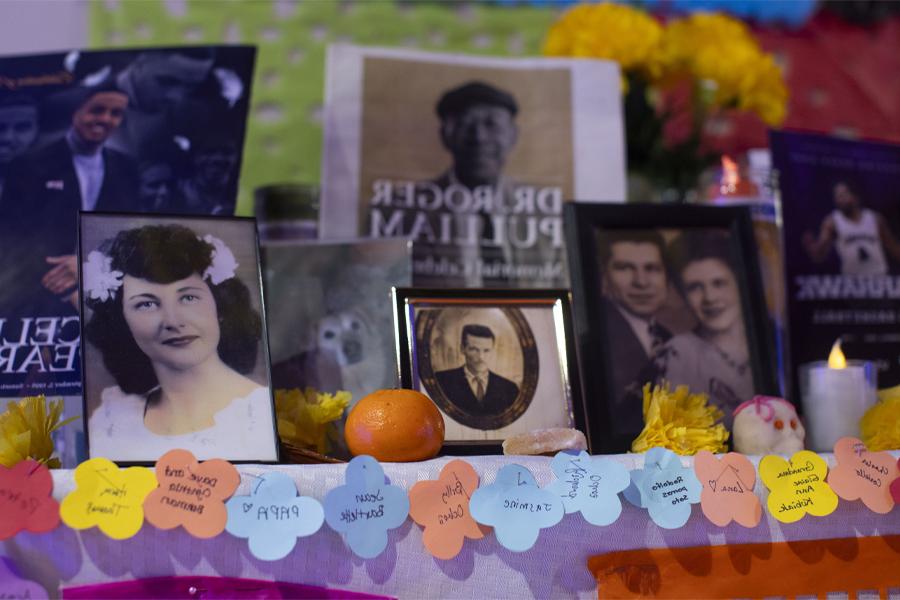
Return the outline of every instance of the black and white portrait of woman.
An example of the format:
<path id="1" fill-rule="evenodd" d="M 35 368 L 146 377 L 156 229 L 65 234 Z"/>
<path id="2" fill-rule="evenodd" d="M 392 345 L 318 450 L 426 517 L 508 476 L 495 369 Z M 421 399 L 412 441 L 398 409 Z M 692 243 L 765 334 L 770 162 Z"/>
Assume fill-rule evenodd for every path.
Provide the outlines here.
<path id="1" fill-rule="evenodd" d="M 178 220 L 130 215 L 82 214 L 80 224 L 86 410 L 90 454 L 122 462 L 152 462 L 171 448 L 189 449 L 199 459 L 222 458 L 230 460 L 277 461 L 277 447 L 270 384 L 254 221 L 247 219 L 182 218 Z"/>

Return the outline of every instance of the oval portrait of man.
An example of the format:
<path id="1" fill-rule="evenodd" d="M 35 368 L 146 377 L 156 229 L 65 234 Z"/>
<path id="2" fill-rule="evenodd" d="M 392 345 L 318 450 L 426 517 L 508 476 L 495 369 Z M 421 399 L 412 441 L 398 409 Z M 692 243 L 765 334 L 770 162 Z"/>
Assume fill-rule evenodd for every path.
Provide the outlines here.
<path id="1" fill-rule="evenodd" d="M 512 307 L 476 307 L 467 306 L 422 310 L 416 318 L 416 358 L 421 384 L 442 411 L 451 418 L 466 426 L 483 431 L 496 430 L 511 424 L 527 410 L 533 399 L 539 375 L 538 356 L 531 328 L 519 309 Z"/>

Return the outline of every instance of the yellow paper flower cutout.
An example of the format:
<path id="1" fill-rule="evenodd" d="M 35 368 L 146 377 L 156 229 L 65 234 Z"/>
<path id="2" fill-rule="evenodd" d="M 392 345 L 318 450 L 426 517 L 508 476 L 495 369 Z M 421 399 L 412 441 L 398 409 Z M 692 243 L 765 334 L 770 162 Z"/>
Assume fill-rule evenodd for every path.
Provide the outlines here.
<path id="1" fill-rule="evenodd" d="M 662 447 L 682 455 L 693 455 L 702 450 L 707 450 L 714 453 L 727 451 L 727 441 L 729 433 L 722 423 L 717 423 L 722 417 L 722 411 L 713 405 L 709 405 L 706 394 L 690 394 L 687 386 L 679 386 L 671 393 L 668 383 L 662 386 L 646 384 L 643 389 L 644 398 L 643 405 L 645 427 L 632 444 L 632 452 L 644 452 L 654 447 Z"/>
<path id="2" fill-rule="evenodd" d="M 60 506 L 60 517 L 72 529 L 85 529 L 96 526 L 110 538 L 121 540 L 132 537 L 141 529 L 144 519 L 143 503 L 146 497 L 158 484 L 153 470 L 143 467 L 133 467 L 120 470 L 114 463 L 104 458 L 94 458 L 79 464 L 74 473 L 76 488 L 64 498 Z"/>
<path id="3" fill-rule="evenodd" d="M 770 491 L 767 503 L 770 514 L 779 521 L 786 523 L 796 522 L 808 514 L 821 517 L 832 513 L 838 506 L 838 497 L 826 481 L 828 470 L 827 464 L 821 456 L 809 450 L 803 450 L 794 454 L 789 461 L 777 455 L 766 455 L 759 464 L 760 477 Z"/>

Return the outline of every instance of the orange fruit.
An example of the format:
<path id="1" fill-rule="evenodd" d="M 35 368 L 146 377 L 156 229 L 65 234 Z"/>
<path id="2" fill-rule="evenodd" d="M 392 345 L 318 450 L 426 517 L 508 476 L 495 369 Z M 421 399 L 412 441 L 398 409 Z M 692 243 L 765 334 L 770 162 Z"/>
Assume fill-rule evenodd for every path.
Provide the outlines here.
<path id="1" fill-rule="evenodd" d="M 344 433 L 348 448 L 354 456 L 365 454 L 384 462 L 407 462 L 425 460 L 437 455 L 443 442 L 445 433 L 443 417 L 433 402 L 425 395 L 417 391 L 405 389 L 388 389 L 374 392 L 362 398 L 351 410 L 346 421 Z"/>

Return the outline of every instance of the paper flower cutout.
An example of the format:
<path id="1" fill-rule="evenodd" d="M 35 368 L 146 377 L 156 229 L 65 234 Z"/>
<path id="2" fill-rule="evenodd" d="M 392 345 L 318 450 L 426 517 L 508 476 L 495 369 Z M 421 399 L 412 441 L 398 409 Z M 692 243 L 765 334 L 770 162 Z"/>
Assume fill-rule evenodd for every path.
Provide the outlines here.
<path id="1" fill-rule="evenodd" d="M 789 462 L 777 455 L 764 456 L 759 465 L 760 477 L 770 491 L 767 504 L 770 514 L 779 521 L 787 523 L 795 522 L 807 515 L 824 516 L 834 511 L 838 504 L 838 497 L 826 482 L 828 468 L 825 460 L 814 452 L 804 450 L 794 454 Z"/>
<path id="2" fill-rule="evenodd" d="M 862 500 L 866 507 L 877 513 L 885 514 L 891 511 L 895 503 L 891 493 L 890 485 L 900 474 L 896 460 L 888 452 L 869 452 L 864 444 L 859 439 L 848 437 L 839 439 L 833 448 L 837 465 L 828 474 L 827 482 L 838 496 L 846 500 Z"/>
<path id="3" fill-rule="evenodd" d="M 494 527 L 498 542 L 507 549 L 516 552 L 521 552 L 529 549 L 535 544 L 541 529 L 555 526 L 565 514 L 565 509 L 561 500 L 557 494 L 538 487 L 533 475 L 527 468 L 516 464 L 508 464 L 500 470 L 494 483 L 480 488 L 474 492 L 470 501 L 470 511 L 477 522 Z"/>
<path id="4" fill-rule="evenodd" d="M 0 467 L 0 541 L 14 536 L 20 531 L 24 530 L 36 533 L 43 533 L 55 529 L 59 523 L 59 505 L 51 496 L 53 485 L 52 477 L 47 467 L 31 459 L 17 463 L 13 468 Z"/>
<path id="5" fill-rule="evenodd" d="M 346 484 L 330 491 L 325 498 L 325 519 L 330 527 L 341 534 L 354 553 L 363 558 L 374 558 L 384 550 L 387 544 L 387 531 L 403 524 L 409 512 L 409 500 L 405 490 L 397 486 L 386 484 L 383 469 L 376 459 L 366 455 L 360 455 L 351 460 L 345 472 Z"/>
<path id="6" fill-rule="evenodd" d="M 153 471 L 143 467 L 133 467 L 121 470 L 107 458 L 94 458 L 80 464 L 74 472 L 76 488 L 64 498 L 60 506 L 60 515 L 64 523 L 74 529 L 84 529 L 95 526 L 112 539 L 126 539 L 133 536 L 140 530 L 144 520 L 143 503 L 146 497 L 158 485 Z"/>
<path id="7" fill-rule="evenodd" d="M 280 472 L 272 471 L 260 476 L 250 496 L 234 496 L 225 504 L 228 515 L 226 530 L 234 536 L 249 539 L 249 548 L 252 554 L 262 560 L 278 560 L 288 555 L 294 548 L 298 538 L 312 535 L 320 529 L 324 519 L 324 512 L 321 504 L 312 497 L 298 496 L 296 485 L 290 477 Z"/>
<path id="8" fill-rule="evenodd" d="M 82 272 L 83 288 L 89 299 L 105 302 L 106 300 L 111 299 L 115 292 L 122 284 L 123 272 L 116 270 L 112 270 L 111 265 L 112 258 L 95 249 L 88 254 L 88 260 L 83 263 Z"/>
<path id="9" fill-rule="evenodd" d="M 631 471 L 631 484 L 625 491 L 626 498 L 635 505 L 647 509 L 651 518 L 658 526 L 668 529 L 675 529 L 684 525 L 690 517 L 692 504 L 699 503 L 702 486 L 691 469 L 683 467 L 678 456 L 671 451 L 660 447 L 649 449 L 645 456 L 645 464 L 643 469 Z"/>
<path id="10" fill-rule="evenodd" d="M 608 458 L 592 457 L 584 451 L 574 454 L 563 451 L 558 453 L 551 462 L 551 468 L 557 478 L 544 489 L 559 496 L 562 500 L 566 513 L 581 512 L 584 519 L 593 525 L 604 526 L 614 523 L 621 514 L 622 506 L 618 493 L 626 489 L 630 483 L 630 476 L 624 465 Z"/>
<path id="11" fill-rule="evenodd" d="M 236 260 L 232 252 L 222 240 L 207 233 L 202 240 L 210 244 L 214 247 L 212 254 L 212 264 L 203 272 L 203 278 L 209 278 L 213 285 L 217 285 L 235 276 L 236 269 L 239 265 Z"/>
<path id="12" fill-rule="evenodd" d="M 41 600 L 49 598 L 47 591 L 39 584 L 30 580 L 24 579 L 14 570 L 14 566 L 8 558 L 0 558 L 0 598 L 18 598 L 34 600 Z"/>
<path id="13" fill-rule="evenodd" d="M 200 464 L 191 452 L 180 448 L 165 453 L 156 463 L 156 477 L 160 486 L 149 494 L 144 503 L 146 519 L 157 528 L 168 530 L 182 525 L 191 535 L 200 538 L 211 538 L 224 531 L 228 515 L 223 502 L 233 494 L 240 482 L 240 476 L 233 465 L 222 459 L 209 460 Z"/>
<path id="14" fill-rule="evenodd" d="M 462 549 L 465 538 L 482 539 L 485 533 L 471 515 L 469 506 L 471 494 L 478 488 L 479 478 L 472 466 L 463 460 L 457 459 L 445 464 L 437 480 L 420 481 L 413 486 L 409 493 L 410 509 L 410 516 L 416 523 L 424 528 L 423 542 L 427 550 L 435 557 L 446 560 L 454 558 Z"/>
<path id="15" fill-rule="evenodd" d="M 895 503 L 896 504 L 900 504 L 900 478 L 893 480 L 890 486 L 890 490 Z M 900 469 L 900 459 L 898 459 L 897 465 Z"/>
<path id="16" fill-rule="evenodd" d="M 745 527 L 751 528 L 757 526 L 762 516 L 761 502 L 753 491 L 756 481 L 756 474 L 754 466 L 743 454 L 729 453 L 719 457 L 705 450 L 696 455 L 694 461 L 695 473 L 702 486 L 701 499 L 701 508 L 705 516 L 714 524 L 720 527 L 725 527 L 733 520 Z"/>

